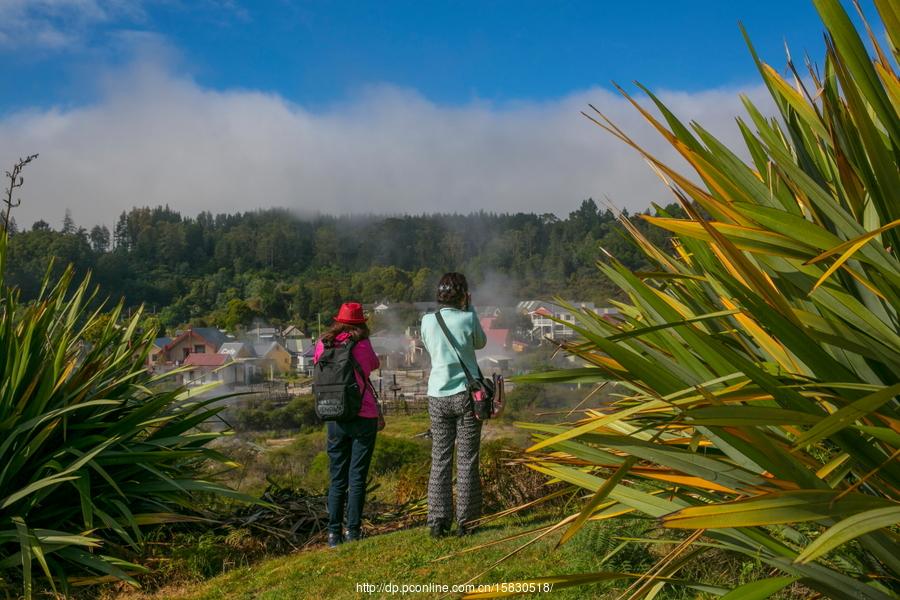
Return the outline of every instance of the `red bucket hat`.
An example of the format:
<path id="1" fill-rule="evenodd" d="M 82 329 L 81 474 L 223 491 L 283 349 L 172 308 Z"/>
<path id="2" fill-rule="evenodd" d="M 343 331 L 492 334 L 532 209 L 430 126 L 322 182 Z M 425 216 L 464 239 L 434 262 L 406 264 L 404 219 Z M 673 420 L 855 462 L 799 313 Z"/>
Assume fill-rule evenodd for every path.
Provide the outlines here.
<path id="1" fill-rule="evenodd" d="M 334 320 L 341 323 L 350 324 L 361 324 L 366 322 L 366 318 L 361 304 L 356 302 L 349 302 L 343 304 Z"/>

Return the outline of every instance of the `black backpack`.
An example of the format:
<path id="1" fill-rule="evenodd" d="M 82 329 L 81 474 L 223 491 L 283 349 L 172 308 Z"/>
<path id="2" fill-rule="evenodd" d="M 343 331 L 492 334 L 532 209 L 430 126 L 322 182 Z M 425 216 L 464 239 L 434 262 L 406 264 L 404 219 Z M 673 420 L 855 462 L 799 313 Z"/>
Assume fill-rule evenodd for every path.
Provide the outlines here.
<path id="1" fill-rule="evenodd" d="M 357 417 L 361 407 L 365 389 L 360 389 L 356 376 L 357 372 L 365 382 L 364 373 L 352 354 L 355 342 L 349 341 L 341 345 L 326 345 L 314 367 L 312 388 L 315 399 L 315 412 L 322 421 L 348 421 Z"/>

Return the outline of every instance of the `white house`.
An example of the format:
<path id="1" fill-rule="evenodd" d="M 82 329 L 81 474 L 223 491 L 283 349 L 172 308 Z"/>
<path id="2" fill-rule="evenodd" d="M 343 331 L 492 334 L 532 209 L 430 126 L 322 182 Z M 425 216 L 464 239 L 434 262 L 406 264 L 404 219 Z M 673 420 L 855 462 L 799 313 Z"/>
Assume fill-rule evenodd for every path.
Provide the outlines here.
<path id="1" fill-rule="evenodd" d="M 569 339 L 577 334 L 565 324 L 576 324 L 576 314 L 567 308 L 552 302 L 532 300 L 519 302 L 517 308 L 531 318 L 532 326 L 531 335 L 533 339 L 541 339 L 548 338 L 552 340 Z M 596 313 L 606 319 L 613 319 L 619 314 L 615 308 L 599 308 L 592 302 L 580 302 L 574 301 L 567 303 L 577 309 Z"/>
<path id="2" fill-rule="evenodd" d="M 252 345 L 244 342 L 226 342 L 219 348 L 219 353 L 231 357 L 235 364 L 235 369 L 240 369 L 244 373 L 235 375 L 236 383 L 241 384 L 248 383 L 254 378 L 252 377 L 260 370 L 256 364 L 257 356 Z"/>
<path id="3" fill-rule="evenodd" d="M 315 343 L 314 339 L 307 337 L 286 338 L 284 346 L 287 351 L 291 354 L 293 367 L 298 373 L 307 374 L 311 373 L 312 365 L 312 360 L 311 356 L 306 356 L 308 350 L 314 347 Z"/>
<path id="4" fill-rule="evenodd" d="M 182 364 L 190 369 L 185 373 L 177 374 L 178 382 L 191 386 L 201 385 L 214 382 L 219 382 L 231 386 L 245 383 L 245 370 L 243 365 L 233 360 L 228 354 L 213 353 L 191 353 L 185 359 Z"/>

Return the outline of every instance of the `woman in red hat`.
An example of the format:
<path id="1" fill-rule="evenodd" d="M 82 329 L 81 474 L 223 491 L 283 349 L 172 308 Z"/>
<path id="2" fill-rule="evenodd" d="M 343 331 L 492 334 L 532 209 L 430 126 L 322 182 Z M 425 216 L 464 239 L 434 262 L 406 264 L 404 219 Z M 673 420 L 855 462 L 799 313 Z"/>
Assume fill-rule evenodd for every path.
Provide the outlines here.
<path id="1" fill-rule="evenodd" d="M 369 331 L 362 307 L 359 303 L 349 302 L 342 305 L 333 324 L 317 343 L 313 360 L 317 363 L 326 346 L 354 343 L 351 353 L 362 371 L 356 375 L 359 387 L 365 390 L 360 410 L 356 419 L 340 422 L 330 420 L 327 424 L 327 451 L 330 467 L 330 485 L 327 502 L 329 514 L 328 545 L 333 548 L 344 541 L 354 541 L 361 538 L 361 520 L 365 498 L 367 476 L 375 444 L 377 432 L 384 428 L 385 422 L 369 378 L 370 373 L 379 367 L 379 361 L 369 340 Z M 347 516 L 347 530 L 345 538 L 342 530 L 345 507 Z"/>

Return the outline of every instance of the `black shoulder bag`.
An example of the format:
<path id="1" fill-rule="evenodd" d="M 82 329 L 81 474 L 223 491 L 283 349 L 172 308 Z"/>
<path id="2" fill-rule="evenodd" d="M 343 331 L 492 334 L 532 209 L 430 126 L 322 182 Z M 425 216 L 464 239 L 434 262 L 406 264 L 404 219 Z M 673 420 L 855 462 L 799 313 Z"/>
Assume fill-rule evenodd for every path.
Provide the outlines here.
<path id="1" fill-rule="evenodd" d="M 467 390 L 472 406 L 472 411 L 475 417 L 480 420 L 486 420 L 499 414 L 502 400 L 503 380 L 501 376 L 494 375 L 489 379 L 484 378 L 480 368 L 476 366 L 478 370 L 478 378 L 473 377 L 465 364 L 440 312 L 436 311 L 435 317 L 448 342 L 456 354 L 467 380 Z"/>

